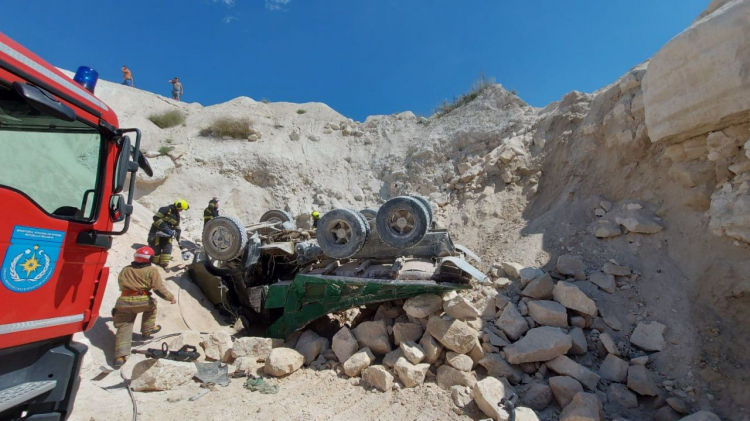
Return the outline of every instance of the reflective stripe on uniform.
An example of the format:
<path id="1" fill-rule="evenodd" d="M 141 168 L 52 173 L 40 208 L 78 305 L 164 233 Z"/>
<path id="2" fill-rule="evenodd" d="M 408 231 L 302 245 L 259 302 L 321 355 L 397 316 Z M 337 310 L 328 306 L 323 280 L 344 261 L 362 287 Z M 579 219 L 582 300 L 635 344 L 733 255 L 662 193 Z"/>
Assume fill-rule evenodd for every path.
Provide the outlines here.
<path id="1" fill-rule="evenodd" d="M 161 225 L 161 222 L 165 222 L 170 225 L 174 226 L 178 225 L 179 222 L 174 218 L 169 215 L 170 214 L 164 215 L 162 214 L 157 212 L 156 215 L 157 219 L 154 223 L 154 225 Z"/>
<path id="2" fill-rule="evenodd" d="M 136 317 L 139 313 L 143 313 L 142 317 L 141 332 L 142 335 L 150 335 L 155 327 L 157 307 L 156 301 L 149 296 L 130 296 L 124 297 L 119 297 L 113 310 L 113 325 L 117 329 L 115 337 L 115 358 L 129 356 L 131 347 L 133 327 Z"/>

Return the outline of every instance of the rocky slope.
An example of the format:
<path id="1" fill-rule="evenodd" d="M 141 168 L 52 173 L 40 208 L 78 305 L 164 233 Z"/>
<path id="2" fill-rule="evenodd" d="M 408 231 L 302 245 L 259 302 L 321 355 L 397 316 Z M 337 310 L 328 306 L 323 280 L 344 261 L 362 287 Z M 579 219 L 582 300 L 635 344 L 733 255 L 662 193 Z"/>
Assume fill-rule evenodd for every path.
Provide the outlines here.
<path id="1" fill-rule="evenodd" d="M 117 111 L 123 125 L 140 127 L 158 175 L 138 182 L 138 202 L 153 210 L 182 196 L 193 205 L 186 215 L 187 236 L 199 237 L 202 207 L 213 196 L 221 197 L 223 210 L 252 222 L 269 208 L 283 208 L 296 215 L 342 206 L 373 207 L 392 196 L 418 191 L 438 205 L 437 221 L 457 234 L 458 240 L 481 254 L 487 271 L 501 277 L 503 261 L 554 271 L 561 255 L 581 256 L 583 276 L 576 281 L 594 299 L 602 317 L 621 323 L 619 331 L 608 325 L 602 330 L 619 343 L 627 343 L 639 322 L 659 322 L 666 326 L 664 350 L 652 354 L 649 368 L 662 376 L 658 396 L 685 399 L 692 409 L 707 409 L 733 420 L 747 420 L 750 398 L 748 358 L 745 349 L 750 340 L 750 278 L 750 78 L 750 0 L 713 1 L 707 11 L 646 63 L 640 64 L 609 86 L 590 94 L 573 92 L 542 109 L 531 107 L 499 85 L 485 89 L 476 100 L 443 116 L 424 119 L 407 112 L 389 116 L 372 116 L 364 122 L 351 121 L 323 104 L 260 103 L 245 97 L 211 107 L 180 103 L 139 90 L 103 82 L 96 93 Z M 226 115 L 249 118 L 259 140 L 210 139 L 198 133 L 214 119 Z M 616 278 L 612 294 L 597 287 L 601 270 L 611 259 L 633 269 L 634 276 Z M 176 109 L 187 115 L 186 125 L 162 130 L 146 119 L 151 114 Z M 645 420 L 666 402 L 640 397 L 641 408 L 632 412 L 616 407 L 607 414 Z M 596 357 L 585 362 L 596 372 L 603 361 Z M 160 146 L 175 147 L 168 155 L 157 156 Z M 662 420 L 677 416 L 664 410 Z"/>

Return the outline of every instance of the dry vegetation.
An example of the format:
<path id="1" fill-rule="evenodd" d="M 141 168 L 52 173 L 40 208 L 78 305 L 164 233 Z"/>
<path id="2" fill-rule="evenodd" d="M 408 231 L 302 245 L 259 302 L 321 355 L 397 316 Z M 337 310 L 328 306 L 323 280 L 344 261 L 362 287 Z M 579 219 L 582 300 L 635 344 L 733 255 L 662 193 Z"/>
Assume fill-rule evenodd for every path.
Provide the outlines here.
<path id="1" fill-rule="evenodd" d="M 174 151 L 174 147 L 168 146 L 161 146 L 158 151 L 160 155 L 165 155 L 169 154 L 173 149 Z"/>
<path id="2" fill-rule="evenodd" d="M 181 112 L 176 110 L 172 110 L 167 112 L 155 114 L 151 114 L 148 119 L 160 128 L 164 129 L 174 127 L 185 123 L 185 115 Z"/>
<path id="3" fill-rule="evenodd" d="M 449 101 L 447 99 L 443 101 L 443 103 L 436 107 L 434 113 L 438 116 L 442 116 L 473 101 L 488 87 L 496 83 L 495 82 L 494 78 L 488 78 L 482 73 L 472 86 L 470 90 L 466 93 Z"/>
<path id="4" fill-rule="evenodd" d="M 251 127 L 251 121 L 246 118 L 241 118 L 223 117 L 215 120 L 207 127 L 201 130 L 200 135 L 206 137 L 217 137 L 219 138 L 228 137 L 236 139 L 244 139 L 253 134 Z"/>

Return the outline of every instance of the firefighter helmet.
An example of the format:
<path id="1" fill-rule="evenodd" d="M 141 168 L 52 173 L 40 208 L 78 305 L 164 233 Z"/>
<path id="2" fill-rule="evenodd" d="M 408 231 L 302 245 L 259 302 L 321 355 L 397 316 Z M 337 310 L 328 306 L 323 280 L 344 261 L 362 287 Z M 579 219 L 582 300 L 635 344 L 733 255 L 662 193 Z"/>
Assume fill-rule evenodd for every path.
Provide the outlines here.
<path id="1" fill-rule="evenodd" d="M 174 206 L 179 210 L 185 210 L 189 209 L 189 206 L 186 200 L 182 199 L 180 199 L 174 202 Z"/>
<path id="2" fill-rule="evenodd" d="M 144 246 L 138 249 L 137 249 L 134 255 L 134 261 L 139 263 L 143 263 L 150 262 L 152 257 L 154 256 L 154 250 L 148 246 Z"/>
<path id="3" fill-rule="evenodd" d="M 313 211 L 311 215 L 312 215 L 313 219 L 317 220 L 321 218 L 321 216 L 320 212 L 316 211 Z"/>

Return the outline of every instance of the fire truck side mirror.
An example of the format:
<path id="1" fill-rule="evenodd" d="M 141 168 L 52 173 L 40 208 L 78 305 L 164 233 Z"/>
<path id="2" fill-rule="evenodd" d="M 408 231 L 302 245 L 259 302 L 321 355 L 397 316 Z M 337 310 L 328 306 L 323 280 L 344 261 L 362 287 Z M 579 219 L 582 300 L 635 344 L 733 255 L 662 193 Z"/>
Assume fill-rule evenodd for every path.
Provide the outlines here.
<path id="1" fill-rule="evenodd" d="M 116 223 L 124 220 L 126 216 L 132 214 L 133 209 L 133 205 L 128 205 L 126 201 L 122 195 L 117 194 L 112 196 L 110 202 L 109 209 L 111 221 Z"/>
<path id="2" fill-rule="evenodd" d="M 120 129 L 116 131 L 117 137 L 118 154 L 118 159 L 115 164 L 115 172 L 113 182 L 113 195 L 109 205 L 110 217 L 113 222 L 124 222 L 120 229 L 116 231 L 96 231 L 96 234 L 112 236 L 125 234 L 129 228 L 130 216 L 133 211 L 133 199 L 135 188 L 136 178 L 136 174 L 139 168 L 140 155 L 141 131 L 132 127 L 131 129 Z M 129 188 L 126 200 L 119 194 L 124 190 L 127 179 L 128 173 L 130 173 Z M 134 146 L 129 137 L 124 135 L 124 133 L 136 133 Z"/>
<path id="3" fill-rule="evenodd" d="M 138 163 L 132 161 L 133 149 L 131 145 L 130 137 L 126 136 L 122 138 L 120 145 L 119 158 L 118 158 L 113 189 L 113 194 L 118 194 L 123 191 L 127 178 L 127 173 L 135 173 L 138 168 Z"/>

